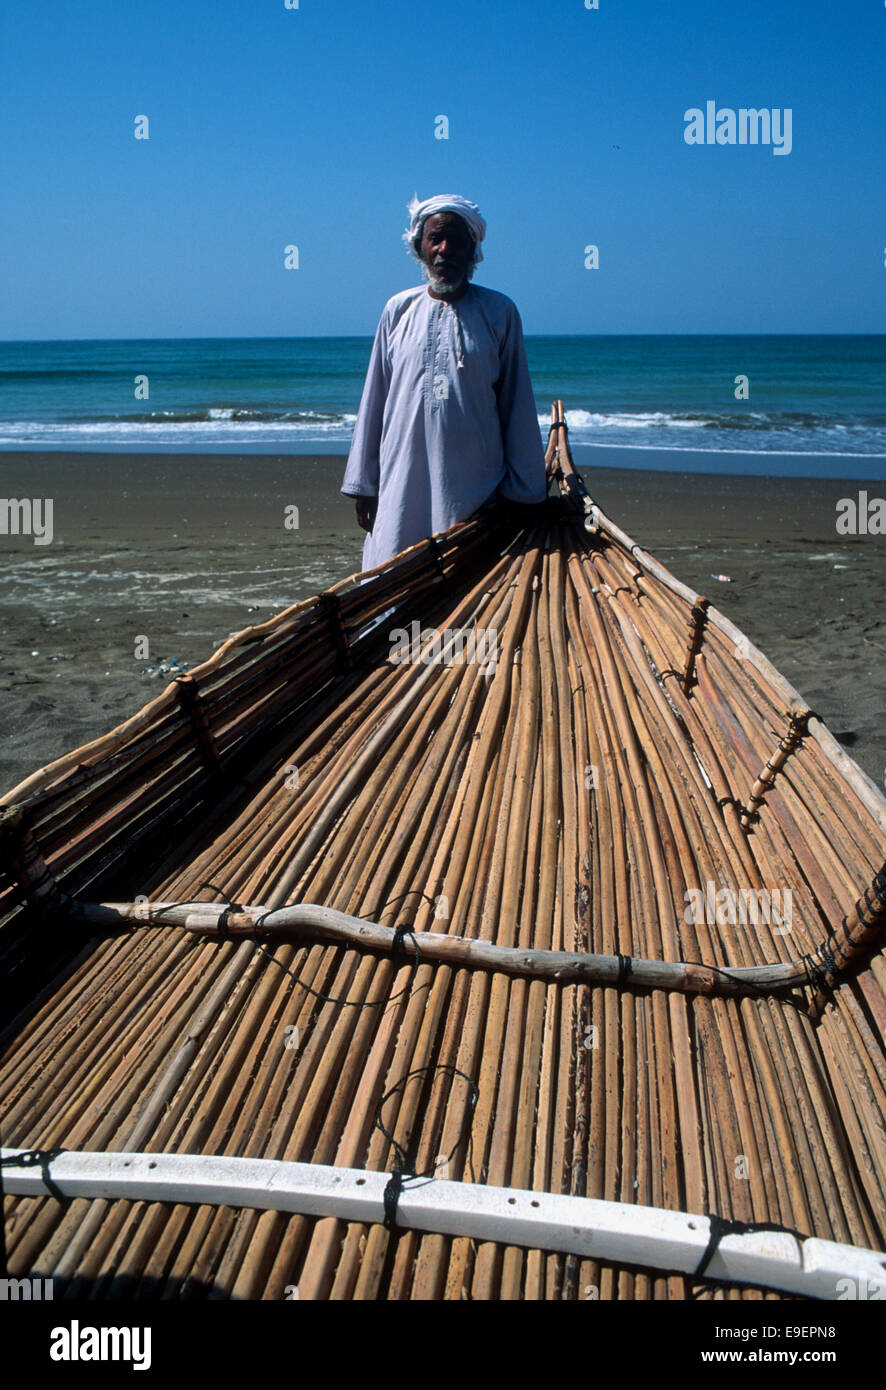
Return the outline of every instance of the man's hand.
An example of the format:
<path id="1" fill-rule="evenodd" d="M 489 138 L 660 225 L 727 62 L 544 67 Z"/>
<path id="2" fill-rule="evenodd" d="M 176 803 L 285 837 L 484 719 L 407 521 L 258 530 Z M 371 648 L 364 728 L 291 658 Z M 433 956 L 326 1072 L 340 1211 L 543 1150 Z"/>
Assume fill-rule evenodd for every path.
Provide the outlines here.
<path id="1" fill-rule="evenodd" d="M 356 517 L 358 524 L 364 531 L 371 532 L 373 527 L 377 510 L 378 498 L 356 498 Z"/>

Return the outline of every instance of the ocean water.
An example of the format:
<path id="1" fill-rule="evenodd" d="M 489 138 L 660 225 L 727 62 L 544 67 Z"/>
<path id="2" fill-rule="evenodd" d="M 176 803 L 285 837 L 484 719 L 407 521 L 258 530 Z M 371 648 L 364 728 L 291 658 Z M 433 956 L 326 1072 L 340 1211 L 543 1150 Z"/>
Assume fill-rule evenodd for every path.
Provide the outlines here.
<path id="1" fill-rule="evenodd" d="M 594 450 L 607 449 L 606 464 L 618 466 L 621 448 L 625 465 L 705 472 L 742 472 L 880 478 L 886 477 L 886 335 L 768 336 L 529 336 L 527 350 L 541 427 L 546 438 L 551 401 L 562 397 L 578 462 L 594 463 Z M 21 342 L 0 343 L 0 449 L 34 449 L 205 452 L 347 452 L 372 342 L 368 337 L 327 338 Z M 148 377 L 148 399 L 136 399 L 137 377 Z M 736 399 L 736 377 L 748 378 L 747 399 Z"/>

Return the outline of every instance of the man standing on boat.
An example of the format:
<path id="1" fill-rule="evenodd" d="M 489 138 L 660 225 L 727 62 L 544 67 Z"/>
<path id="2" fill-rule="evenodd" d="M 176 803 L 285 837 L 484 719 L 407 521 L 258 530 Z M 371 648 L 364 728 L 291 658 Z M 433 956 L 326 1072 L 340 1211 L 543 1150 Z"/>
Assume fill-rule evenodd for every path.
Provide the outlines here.
<path id="1" fill-rule="evenodd" d="M 357 500 L 357 522 L 368 532 L 363 553 L 363 569 L 382 564 L 403 549 L 470 516 L 480 506 L 498 496 L 522 504 L 542 503 L 547 493 L 544 454 L 526 358 L 521 321 L 515 304 L 504 294 L 471 284 L 487 226 L 476 205 L 457 195 L 440 195 L 410 204 L 411 223 L 403 238 L 409 251 L 420 262 L 426 283 L 394 295 L 386 304 L 377 330 L 341 492 Z"/>

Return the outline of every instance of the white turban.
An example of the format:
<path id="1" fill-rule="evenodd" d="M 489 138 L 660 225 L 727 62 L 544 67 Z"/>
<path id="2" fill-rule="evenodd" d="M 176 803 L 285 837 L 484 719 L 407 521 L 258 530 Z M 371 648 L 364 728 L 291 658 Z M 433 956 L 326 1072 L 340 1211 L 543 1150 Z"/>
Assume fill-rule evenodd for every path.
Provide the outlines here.
<path id="1" fill-rule="evenodd" d="M 486 223 L 477 205 L 458 195 L 437 195 L 421 201 L 415 194 L 408 207 L 410 218 L 410 226 L 402 236 L 407 248 L 417 259 L 421 259 L 419 252 L 423 224 L 427 217 L 437 213 L 450 212 L 458 215 L 467 223 L 475 245 L 473 264 L 478 264 L 483 258 L 480 245 L 486 234 Z"/>

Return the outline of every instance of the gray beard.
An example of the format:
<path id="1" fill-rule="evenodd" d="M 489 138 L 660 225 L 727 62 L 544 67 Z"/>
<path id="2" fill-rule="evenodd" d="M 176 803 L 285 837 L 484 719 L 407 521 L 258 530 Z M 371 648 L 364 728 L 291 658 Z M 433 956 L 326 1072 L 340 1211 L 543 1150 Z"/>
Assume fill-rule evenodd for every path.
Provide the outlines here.
<path id="1" fill-rule="evenodd" d="M 459 279 L 455 281 L 440 280 L 426 262 L 422 261 L 421 265 L 423 274 L 428 283 L 430 288 L 435 294 L 442 295 L 450 294 L 460 289 L 466 280 L 470 279 L 471 271 L 461 275 Z"/>

